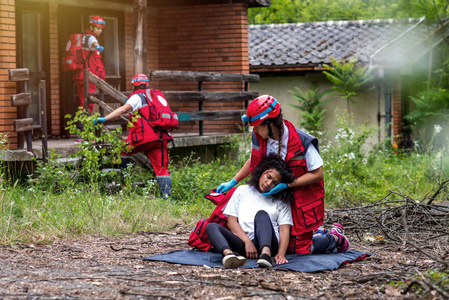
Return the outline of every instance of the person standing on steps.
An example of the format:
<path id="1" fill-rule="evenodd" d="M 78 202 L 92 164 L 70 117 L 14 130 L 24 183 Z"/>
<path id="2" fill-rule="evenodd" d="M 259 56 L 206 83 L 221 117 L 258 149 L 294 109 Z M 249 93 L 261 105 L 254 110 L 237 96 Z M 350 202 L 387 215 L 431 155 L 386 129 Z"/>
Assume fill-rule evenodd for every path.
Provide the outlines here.
<path id="1" fill-rule="evenodd" d="M 161 196 L 165 198 L 171 198 L 172 190 L 172 186 L 171 177 L 168 168 L 169 160 L 167 142 L 173 139 L 168 131 L 152 127 L 149 121 L 155 116 L 152 110 L 153 105 L 148 104 L 158 101 L 163 105 L 168 106 L 164 96 L 161 91 L 157 90 L 149 89 L 149 78 L 144 74 L 137 74 L 132 77 L 131 82 L 135 89 L 128 98 L 125 104 L 115 110 L 104 117 L 98 117 L 93 120 L 94 125 L 100 122 L 106 122 L 129 112 L 129 120 L 133 125 L 129 129 L 129 133 L 126 142 L 131 152 L 121 152 L 122 164 L 119 166 L 124 169 L 130 161 L 130 156 L 135 153 L 143 152 L 150 160 L 154 170 L 160 190 Z"/>
<path id="2" fill-rule="evenodd" d="M 86 29 L 83 35 L 82 44 L 84 55 L 87 59 L 85 61 L 85 67 L 95 75 L 104 80 L 105 78 L 105 70 L 101 55 L 105 47 L 100 46 L 98 39 L 104 29 L 106 22 L 99 16 L 96 15 L 89 18 L 89 29 Z M 73 78 L 76 84 L 76 90 L 79 100 L 79 106 L 85 109 L 84 88 L 84 70 L 82 69 L 73 73 Z M 95 84 L 89 83 L 88 88 L 88 92 L 91 93 L 95 92 L 96 88 Z M 92 112 L 94 104 L 89 102 L 88 109 L 91 114 Z"/>
<path id="3" fill-rule="evenodd" d="M 82 45 L 83 57 L 85 57 L 83 69 L 79 69 L 73 73 L 73 79 L 76 85 L 76 91 L 79 101 L 79 105 L 84 111 L 85 107 L 85 96 L 84 67 L 95 75 L 104 80 L 105 78 L 105 68 L 100 53 L 104 50 L 104 46 L 100 46 L 98 39 L 102 32 L 106 24 L 103 18 L 97 15 L 96 15 L 89 18 L 89 29 L 86 29 L 82 38 Z M 92 93 L 96 91 L 96 86 L 89 82 L 88 85 L 88 93 Z M 93 103 L 88 103 L 88 111 L 92 113 L 94 105 Z M 83 127 L 81 123 L 77 123 L 77 127 L 82 131 Z M 82 142 L 81 137 L 77 137 L 77 142 Z M 71 47 L 68 43 L 67 50 Z"/>

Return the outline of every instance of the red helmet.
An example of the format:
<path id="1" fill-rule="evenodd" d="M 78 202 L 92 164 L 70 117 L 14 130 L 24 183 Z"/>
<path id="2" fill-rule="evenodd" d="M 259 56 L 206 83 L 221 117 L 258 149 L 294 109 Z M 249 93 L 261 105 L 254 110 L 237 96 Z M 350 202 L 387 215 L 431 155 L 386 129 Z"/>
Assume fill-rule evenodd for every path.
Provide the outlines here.
<path id="1" fill-rule="evenodd" d="M 280 105 L 277 100 L 273 97 L 268 95 L 261 95 L 252 101 L 249 105 L 247 109 L 246 114 L 242 116 L 242 122 L 249 122 L 250 126 L 256 126 L 261 124 L 264 120 L 264 119 L 276 117 L 280 113 L 281 109 Z"/>
<path id="2" fill-rule="evenodd" d="M 93 26 L 101 27 L 104 28 L 106 23 L 103 18 L 102 18 L 99 16 L 93 16 L 89 18 L 89 23 Z"/>
<path id="3" fill-rule="evenodd" d="M 138 86 L 142 84 L 145 84 L 148 88 L 149 84 L 149 80 L 148 77 L 144 74 L 137 74 L 132 77 L 131 82 L 134 86 Z"/>

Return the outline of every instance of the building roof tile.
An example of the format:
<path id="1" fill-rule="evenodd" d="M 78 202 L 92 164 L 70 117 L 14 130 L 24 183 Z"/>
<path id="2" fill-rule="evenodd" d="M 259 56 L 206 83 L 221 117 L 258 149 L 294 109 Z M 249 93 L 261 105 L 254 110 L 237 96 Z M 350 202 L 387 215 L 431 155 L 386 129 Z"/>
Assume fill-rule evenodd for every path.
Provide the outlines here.
<path id="1" fill-rule="evenodd" d="M 435 26 L 430 26 L 421 19 L 384 19 L 386 20 L 334 21 L 308 23 L 253 25 L 249 25 L 249 58 L 251 67 L 264 66 L 298 66 L 306 64 L 317 64 L 330 63 L 329 57 L 348 60 L 355 59 L 366 65 L 370 64 L 387 65 L 407 63 L 407 58 L 410 50 L 417 46 L 427 39 L 435 29 Z"/>

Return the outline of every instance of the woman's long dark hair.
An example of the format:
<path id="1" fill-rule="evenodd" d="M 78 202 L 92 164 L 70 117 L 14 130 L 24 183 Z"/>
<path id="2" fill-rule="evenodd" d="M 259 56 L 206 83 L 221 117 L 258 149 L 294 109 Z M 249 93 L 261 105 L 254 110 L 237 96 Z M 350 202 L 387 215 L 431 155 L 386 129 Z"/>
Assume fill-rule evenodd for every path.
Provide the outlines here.
<path id="1" fill-rule="evenodd" d="M 293 182 L 296 178 L 293 174 L 292 170 L 288 164 L 277 155 L 272 153 L 263 157 L 252 173 L 251 179 L 248 182 L 248 184 L 260 192 L 259 184 L 259 180 L 262 175 L 266 170 L 270 169 L 274 169 L 278 171 L 282 177 L 281 182 L 285 183 L 289 183 Z M 286 203 L 293 203 L 293 191 L 288 188 L 272 196 Z"/>

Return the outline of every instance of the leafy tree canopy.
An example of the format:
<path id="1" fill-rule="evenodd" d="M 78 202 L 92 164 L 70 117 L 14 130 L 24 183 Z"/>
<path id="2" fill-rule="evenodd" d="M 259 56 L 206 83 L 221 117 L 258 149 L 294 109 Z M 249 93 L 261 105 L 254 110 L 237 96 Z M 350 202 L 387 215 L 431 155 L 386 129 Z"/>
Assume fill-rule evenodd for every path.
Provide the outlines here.
<path id="1" fill-rule="evenodd" d="M 444 16 L 447 11 L 447 0 L 273 0 L 270 7 L 249 9 L 248 18 L 250 24 L 294 23 L 303 22 L 311 22 L 335 20 L 364 20 L 375 19 L 420 17 L 427 16 L 429 21 L 433 21 Z"/>

